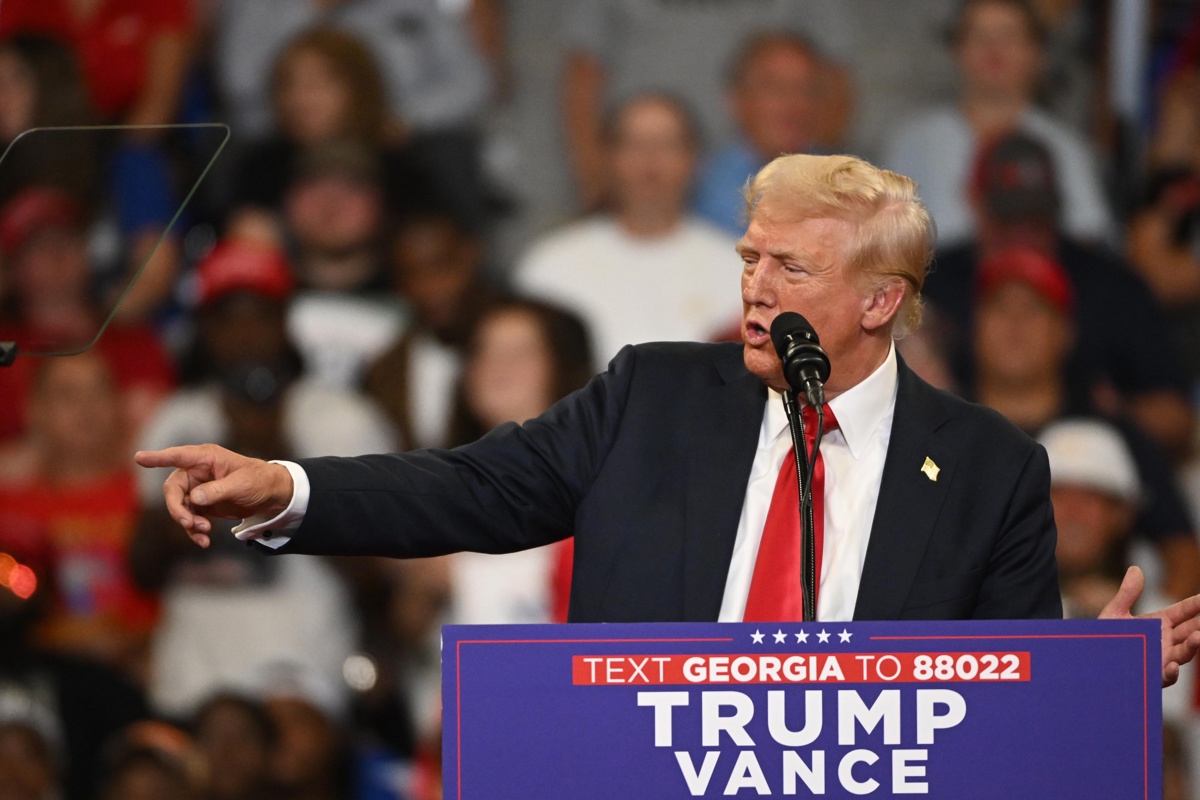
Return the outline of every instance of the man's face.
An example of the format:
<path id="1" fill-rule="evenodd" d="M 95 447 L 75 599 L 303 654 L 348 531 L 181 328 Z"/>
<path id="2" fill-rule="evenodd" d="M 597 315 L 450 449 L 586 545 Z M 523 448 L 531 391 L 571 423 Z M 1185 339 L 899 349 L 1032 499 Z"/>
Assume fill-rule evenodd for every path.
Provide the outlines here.
<path id="1" fill-rule="evenodd" d="M 865 290 L 848 270 L 845 248 L 855 230 L 855 224 L 846 220 L 820 217 L 788 222 L 757 212 L 737 248 L 744 265 L 742 279 L 744 360 L 749 371 L 777 390 L 787 389 L 780 362 L 770 337 L 770 324 L 779 314 L 789 310 L 800 313 L 813 325 L 833 367 L 825 390 L 830 397 L 855 385 L 883 362 L 889 341 L 891 315 L 877 311 L 874 293 Z"/>
<path id="2" fill-rule="evenodd" d="M 119 395 L 106 362 L 95 352 L 86 352 L 75 357 L 47 360 L 35 397 L 31 420 L 40 438 L 56 457 L 92 459 L 101 458 L 118 446 L 124 429 Z"/>
<path id="3" fill-rule="evenodd" d="M 1022 13 L 1011 4 L 1000 2 L 978 2 L 967 10 L 962 21 L 957 53 L 959 63 L 965 82 L 971 89 L 989 94 L 1032 93 L 1042 64 L 1040 47 L 1034 38 Z"/>
<path id="4" fill-rule="evenodd" d="M 81 231 L 54 226 L 48 226 L 31 234 L 14 259 L 14 288 L 26 302 L 43 302 L 48 298 L 68 296 L 73 299 L 86 295 L 89 275 L 87 243 Z"/>
<path id="5" fill-rule="evenodd" d="M 1129 504 L 1097 490 L 1083 486 L 1068 484 L 1052 485 L 1051 496 L 1057 530 L 1056 558 L 1064 574 L 1077 575 L 1097 570 L 1104 564 L 1114 546 L 1129 535 L 1133 514 Z"/>
<path id="6" fill-rule="evenodd" d="M 324 175 L 305 180 L 292 187 L 285 200 L 288 223 L 302 246 L 330 256 L 338 256 L 370 245 L 379 231 L 382 214 L 382 200 L 377 190 L 347 177 L 335 175 Z"/>
<path id="7" fill-rule="evenodd" d="M 1005 383 L 1023 383 L 1060 372 L 1071 346 L 1072 330 L 1070 319 L 1035 289 L 1022 282 L 1013 280 L 997 287 L 977 304 L 974 349 L 979 378 L 984 381 L 999 381 Z"/>
<path id="8" fill-rule="evenodd" d="M 812 131 L 818 65 L 809 54 L 792 45 L 779 43 L 768 46 L 753 58 L 733 94 L 734 113 L 740 128 L 751 144 L 764 157 L 773 158 L 784 153 L 802 152 L 808 144 Z"/>
<path id="9" fill-rule="evenodd" d="M 248 362 L 275 363 L 282 359 L 287 351 L 286 304 L 247 291 L 236 293 L 220 299 L 203 309 L 199 317 L 201 336 L 215 366 L 219 369 L 226 369 L 239 363 Z"/>
<path id="10" fill-rule="evenodd" d="M 469 292 L 475 285 L 480 271 L 482 252 L 476 240 L 463 234 L 447 221 L 430 220 L 411 223 L 396 234 L 393 246 L 393 269 L 397 288 L 412 304 L 421 323 L 436 332 L 449 333 L 461 323 Z"/>
<path id="11" fill-rule="evenodd" d="M 664 211 L 676 213 L 684 207 L 695 164 L 695 147 L 678 112 L 668 104 L 654 99 L 646 99 L 632 104 L 622 112 L 617 123 L 611 148 L 612 169 L 615 198 L 619 210 L 635 214 L 641 209 L 658 214 Z"/>

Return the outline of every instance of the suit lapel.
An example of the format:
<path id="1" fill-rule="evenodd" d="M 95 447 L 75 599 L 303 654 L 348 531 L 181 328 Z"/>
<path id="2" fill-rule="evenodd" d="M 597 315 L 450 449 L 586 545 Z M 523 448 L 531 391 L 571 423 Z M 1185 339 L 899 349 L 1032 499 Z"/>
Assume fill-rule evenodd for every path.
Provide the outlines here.
<path id="1" fill-rule="evenodd" d="M 954 477 L 955 457 L 951 443 L 938 436 L 937 430 L 947 418 L 946 408 L 934 390 L 918 378 L 901 360 L 899 364 L 899 383 L 892 430 L 854 614 L 856 620 L 898 619 L 914 582 L 948 488 Z M 923 468 L 928 457 L 937 466 L 936 481 Z"/>
<path id="2" fill-rule="evenodd" d="M 684 620 L 689 621 L 710 621 L 718 619 L 749 474 L 753 463 L 766 399 L 766 389 L 763 383 L 745 370 L 740 349 L 735 359 L 729 358 L 717 364 L 718 380 L 699 392 L 690 422 L 685 519 L 684 582 Z"/>

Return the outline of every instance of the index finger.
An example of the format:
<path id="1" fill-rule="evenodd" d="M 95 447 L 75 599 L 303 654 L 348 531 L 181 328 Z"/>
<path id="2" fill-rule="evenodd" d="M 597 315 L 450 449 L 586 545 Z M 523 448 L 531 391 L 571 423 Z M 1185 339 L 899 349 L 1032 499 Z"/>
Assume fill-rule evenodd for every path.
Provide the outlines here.
<path id="1" fill-rule="evenodd" d="M 135 462 L 140 466 L 149 468 L 156 467 L 167 467 L 187 469 L 205 463 L 203 447 L 195 445 L 186 445 L 173 447 L 155 451 L 137 451 L 134 456 Z"/>

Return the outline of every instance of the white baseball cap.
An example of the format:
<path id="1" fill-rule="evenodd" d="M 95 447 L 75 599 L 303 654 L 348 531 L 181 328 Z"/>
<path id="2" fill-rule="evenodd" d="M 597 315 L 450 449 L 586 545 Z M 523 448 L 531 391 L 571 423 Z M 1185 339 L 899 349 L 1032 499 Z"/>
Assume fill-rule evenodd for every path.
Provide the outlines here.
<path id="1" fill-rule="evenodd" d="M 1105 493 L 1130 503 L 1137 503 L 1142 495 L 1137 466 L 1122 434 L 1110 424 L 1094 419 L 1065 419 L 1048 425 L 1039 436 L 1040 443 L 1046 448 L 1049 458 L 1052 485 L 1068 485 L 1084 487 Z"/>

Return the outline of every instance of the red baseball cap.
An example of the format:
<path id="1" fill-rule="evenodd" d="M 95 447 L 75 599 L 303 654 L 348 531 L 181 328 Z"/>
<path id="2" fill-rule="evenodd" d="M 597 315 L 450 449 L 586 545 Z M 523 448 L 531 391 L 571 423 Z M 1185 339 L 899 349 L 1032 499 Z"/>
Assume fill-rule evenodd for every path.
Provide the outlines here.
<path id="1" fill-rule="evenodd" d="M 225 240 L 212 249 L 197 265 L 197 306 L 204 307 L 234 292 L 242 291 L 260 295 L 269 299 L 283 300 L 290 296 L 294 284 L 290 265 L 283 252 L 278 248 L 264 243 L 244 240 Z"/>
<path id="2" fill-rule="evenodd" d="M 6 254 L 12 254 L 24 246 L 32 235 L 48 227 L 77 228 L 82 224 L 81 206 L 67 193 L 57 189 L 46 187 L 35 187 L 27 189 L 14 197 L 0 211 L 0 249 Z"/>
<path id="3" fill-rule="evenodd" d="M 1070 278 L 1063 267 L 1053 258 L 1037 250 L 1013 247 L 1000 251 L 990 256 L 981 265 L 977 274 L 977 296 L 981 298 L 988 296 L 998 287 L 1011 281 L 1018 281 L 1034 289 L 1063 314 L 1071 315 L 1074 305 L 1074 293 Z"/>

